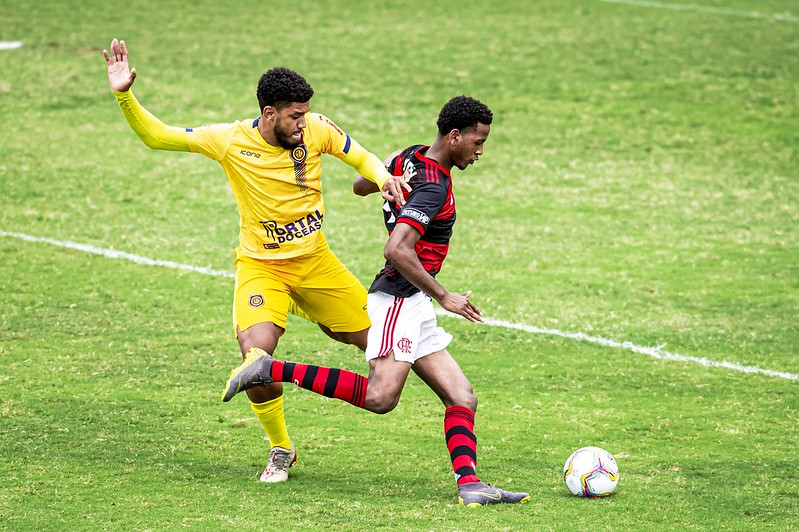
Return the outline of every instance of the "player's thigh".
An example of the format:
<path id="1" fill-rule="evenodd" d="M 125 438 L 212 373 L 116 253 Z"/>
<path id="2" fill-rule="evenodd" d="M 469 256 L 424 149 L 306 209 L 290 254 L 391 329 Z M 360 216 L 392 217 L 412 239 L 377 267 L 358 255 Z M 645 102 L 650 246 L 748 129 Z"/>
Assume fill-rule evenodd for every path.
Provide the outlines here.
<path id="1" fill-rule="evenodd" d="M 401 393 L 411 368 L 411 362 L 397 361 L 391 353 L 387 356 L 373 359 L 369 361 L 370 367 L 369 380 L 366 398 L 364 407 L 374 412 L 384 413 L 393 409 L 399 401 Z"/>
<path id="2" fill-rule="evenodd" d="M 331 251 L 327 250 L 308 265 L 309 270 L 305 272 L 299 285 L 294 288 L 291 295 L 299 307 L 315 321 L 335 333 L 343 333 L 363 331 L 369 328 L 370 323 L 366 308 L 367 292 L 360 282 Z"/>
<path id="3" fill-rule="evenodd" d="M 235 263 L 235 284 L 233 308 L 233 321 L 234 329 L 238 334 L 249 329 L 256 324 L 265 323 L 271 323 L 284 331 L 286 324 L 286 319 L 290 301 L 290 286 L 295 280 L 291 278 L 291 273 L 281 270 L 279 263 L 271 264 L 265 261 L 260 261 L 237 255 Z"/>
<path id="4" fill-rule="evenodd" d="M 465 406 L 475 411 L 477 404 L 477 398 L 473 391 L 472 385 L 456 361 L 447 350 L 443 349 L 421 358 L 414 363 L 413 370 L 438 396 L 447 407 L 454 406 Z"/>

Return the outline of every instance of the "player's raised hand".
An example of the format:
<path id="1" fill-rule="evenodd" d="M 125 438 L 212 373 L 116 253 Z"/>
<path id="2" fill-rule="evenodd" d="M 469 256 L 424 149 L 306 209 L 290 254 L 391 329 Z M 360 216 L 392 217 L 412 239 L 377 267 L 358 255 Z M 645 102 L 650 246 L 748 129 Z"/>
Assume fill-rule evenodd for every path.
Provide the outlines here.
<path id="1" fill-rule="evenodd" d="M 103 53 L 108 66 L 108 79 L 112 90 L 124 92 L 130 89 L 137 75 L 135 68 L 129 69 L 128 54 L 127 49 L 124 41 L 118 41 L 115 37 L 111 43 L 111 54 L 104 48 Z"/>
<path id="2" fill-rule="evenodd" d="M 462 316 L 472 322 L 483 322 L 482 313 L 468 298 L 471 296 L 472 292 L 468 290 L 465 294 L 448 293 L 438 301 L 443 308 L 448 311 Z"/>
<path id="3" fill-rule="evenodd" d="M 401 208 L 405 202 L 404 189 L 410 192 L 411 188 L 407 181 L 406 176 L 392 176 L 382 185 L 381 194 L 384 199 L 388 201 L 392 201 L 396 202 L 398 208 Z"/>

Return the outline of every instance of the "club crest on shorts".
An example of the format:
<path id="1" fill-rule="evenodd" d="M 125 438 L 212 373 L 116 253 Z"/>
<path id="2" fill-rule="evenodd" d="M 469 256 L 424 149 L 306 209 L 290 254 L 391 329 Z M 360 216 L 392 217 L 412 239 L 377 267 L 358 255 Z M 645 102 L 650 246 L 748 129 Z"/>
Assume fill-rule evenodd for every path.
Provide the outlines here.
<path id="1" fill-rule="evenodd" d="M 411 351 L 412 342 L 408 338 L 402 337 L 397 343 L 397 347 L 400 351 L 404 353 L 409 354 Z"/>
<path id="2" fill-rule="evenodd" d="M 308 154 L 307 149 L 304 144 L 293 148 L 290 152 L 290 158 L 296 163 L 300 163 L 304 162 Z"/>
<path id="3" fill-rule="evenodd" d="M 261 294 L 255 294 L 249 297 L 249 305 L 252 307 L 256 308 L 260 307 L 264 304 L 264 300 Z"/>

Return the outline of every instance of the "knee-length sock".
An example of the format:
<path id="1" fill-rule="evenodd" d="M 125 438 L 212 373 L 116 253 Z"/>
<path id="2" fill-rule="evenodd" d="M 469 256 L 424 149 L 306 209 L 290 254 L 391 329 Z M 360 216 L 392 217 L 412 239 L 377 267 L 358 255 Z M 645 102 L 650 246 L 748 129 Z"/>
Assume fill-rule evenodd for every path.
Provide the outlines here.
<path id="1" fill-rule="evenodd" d="M 263 403 L 256 403 L 250 402 L 253 411 L 259 420 L 266 433 L 272 448 L 277 447 L 290 448 L 291 444 L 286 425 L 283 407 L 283 396 Z"/>
<path id="2" fill-rule="evenodd" d="M 271 378 L 277 382 L 289 382 L 308 390 L 327 397 L 339 399 L 358 407 L 363 408 L 368 384 L 368 379 L 354 372 L 342 369 L 291 362 L 286 362 L 274 360 L 271 367 Z"/>
<path id="3" fill-rule="evenodd" d="M 477 455 L 477 439 L 474 433 L 474 412 L 468 408 L 461 406 L 455 406 L 445 409 L 444 428 L 447 447 L 449 451 L 457 484 L 461 485 L 467 483 L 481 481 L 476 473 Z"/>

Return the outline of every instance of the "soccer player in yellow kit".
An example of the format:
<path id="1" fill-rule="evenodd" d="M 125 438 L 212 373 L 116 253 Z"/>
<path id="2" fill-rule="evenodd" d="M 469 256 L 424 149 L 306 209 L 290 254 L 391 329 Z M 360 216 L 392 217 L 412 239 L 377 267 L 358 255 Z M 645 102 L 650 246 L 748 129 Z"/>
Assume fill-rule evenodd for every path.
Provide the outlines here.
<path id="1" fill-rule="evenodd" d="M 309 112 L 313 88 L 297 73 L 285 68 L 273 68 L 260 77 L 257 92 L 261 113 L 258 118 L 191 128 L 167 126 L 141 106 L 130 89 L 136 77 L 136 69 L 130 69 L 125 42 L 113 39 L 110 52 L 104 50 L 110 86 L 130 127 L 149 148 L 200 153 L 220 163 L 234 193 L 240 217 L 240 243 L 234 252 L 235 281 L 233 321 L 242 356 L 255 346 L 272 355 L 285 328 L 288 309 L 314 320 L 327 335 L 365 351 L 370 323 L 366 310 L 366 290 L 331 251 L 322 232 L 325 211 L 321 191 L 321 157 L 324 152 L 340 159 L 377 185 L 386 199 L 404 201 L 403 188 L 409 188 L 402 177 L 390 176 L 383 163 L 323 115 Z M 268 435 L 271 447 L 268 464 L 259 480 L 266 482 L 280 482 L 288 479 L 288 469 L 296 460 L 296 450 L 289 437 L 285 423 L 282 399 L 282 383 L 273 383 L 247 391 L 252 408 Z"/>

